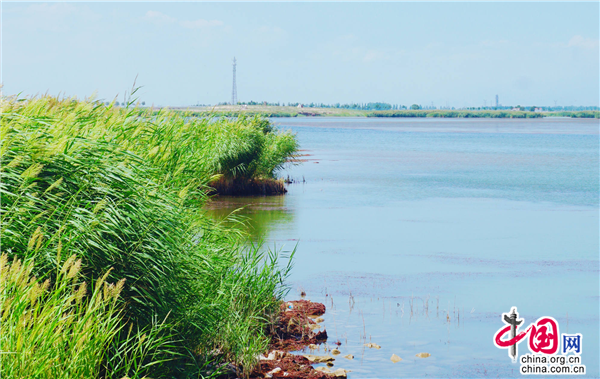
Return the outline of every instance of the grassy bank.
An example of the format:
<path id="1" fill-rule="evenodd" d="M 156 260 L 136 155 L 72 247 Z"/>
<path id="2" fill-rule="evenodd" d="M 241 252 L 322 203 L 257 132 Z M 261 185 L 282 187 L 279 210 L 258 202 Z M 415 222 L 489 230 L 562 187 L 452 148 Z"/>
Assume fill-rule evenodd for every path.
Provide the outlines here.
<path id="1" fill-rule="evenodd" d="M 405 110 L 401 111 L 377 111 L 368 113 L 366 117 L 400 117 L 404 118 L 421 117 L 448 118 L 539 118 L 544 117 L 542 113 L 519 111 L 481 111 L 459 110 L 455 111 L 449 110 Z"/>
<path id="2" fill-rule="evenodd" d="M 544 114 L 548 117 L 559 117 L 582 118 L 600 118 L 600 111 L 564 111 L 560 112 L 551 112 Z"/>
<path id="3" fill-rule="evenodd" d="M 179 111 L 188 111 L 195 115 L 199 115 L 213 114 L 218 116 L 231 117 L 236 117 L 240 115 L 246 115 L 253 116 L 258 115 L 268 117 L 365 117 L 368 111 L 357 110 L 336 108 L 324 108 L 310 107 L 300 108 L 292 106 L 249 105 L 245 107 L 240 106 L 220 105 L 221 106 L 207 107 L 175 108 L 172 109 Z"/>
<path id="4" fill-rule="evenodd" d="M 199 119 L 183 113 L 163 110 L 157 113 L 131 108 L 117 108 L 85 101 L 45 97 L 23 101 L 4 99 L 2 104 L 1 203 L 0 313 L 3 321 L 0 336 L 2 378 L 33 376 L 40 378 L 143 378 L 197 377 L 214 375 L 218 362 L 232 362 L 242 376 L 248 374 L 267 345 L 266 331 L 285 291 L 284 280 L 290 266 L 281 268 L 276 253 L 262 253 L 258 247 L 248 247 L 242 234 L 211 221 L 201 210 L 212 180 L 271 179 L 297 147 L 294 135 L 277 132 L 267 120 L 259 117 L 228 120 Z"/>
<path id="5" fill-rule="evenodd" d="M 478 110 L 480 111 L 462 110 L 405 110 L 403 111 L 377 111 L 368 113 L 366 117 L 404 117 L 402 118 L 419 117 L 450 118 L 532 118 L 555 117 L 590 118 L 600 118 L 600 112 L 596 111 L 559 112 L 539 112 L 517 111 L 503 111 L 505 110 L 492 111 Z"/>
<path id="6" fill-rule="evenodd" d="M 400 117 L 404 118 L 421 117 L 460 118 L 532 118 L 555 117 L 590 118 L 600 118 L 600 111 L 539 112 L 496 110 L 396 110 L 376 111 L 356 110 L 336 108 L 300 108 L 288 106 L 274 106 L 252 105 L 244 107 L 238 106 L 223 105 L 212 107 L 175 108 L 175 110 L 181 111 L 185 110 L 197 116 L 205 115 L 209 113 L 225 117 L 236 117 L 241 115 L 252 116 L 259 115 L 267 117 Z"/>

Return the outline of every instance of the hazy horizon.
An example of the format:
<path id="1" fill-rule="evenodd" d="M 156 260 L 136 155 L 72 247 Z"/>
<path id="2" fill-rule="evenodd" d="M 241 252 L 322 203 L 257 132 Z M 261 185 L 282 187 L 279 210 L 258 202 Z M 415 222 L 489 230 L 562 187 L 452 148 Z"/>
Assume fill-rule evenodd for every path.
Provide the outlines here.
<path id="1" fill-rule="evenodd" d="M 570 106 L 599 106 L 599 6 L 598 2 L 582 3 L 120 3 L 14 3 L 2 2 L 2 81 L 4 95 L 45 93 L 84 97 L 96 92 L 98 98 L 108 101 L 130 89 L 136 77 L 141 89 L 139 98 L 149 104 L 173 106 L 227 102 L 231 100 L 233 56 L 237 59 L 237 89 L 239 101 L 342 103 L 386 102 L 391 104 L 466 107 L 492 105 L 497 94 L 502 105 Z"/>

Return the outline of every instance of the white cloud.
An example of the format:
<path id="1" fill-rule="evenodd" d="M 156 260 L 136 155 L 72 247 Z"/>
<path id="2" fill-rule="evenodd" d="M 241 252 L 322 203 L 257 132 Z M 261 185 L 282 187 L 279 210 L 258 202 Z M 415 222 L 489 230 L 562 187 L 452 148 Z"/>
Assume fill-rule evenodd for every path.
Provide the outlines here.
<path id="1" fill-rule="evenodd" d="M 193 21 L 185 20 L 181 21 L 180 20 L 179 25 L 185 28 L 192 29 L 199 29 L 220 26 L 224 25 L 223 21 L 217 20 L 210 20 L 198 19 Z"/>
<path id="2" fill-rule="evenodd" d="M 70 4 L 66 3 L 56 3 L 52 4 L 46 3 L 41 3 L 39 4 L 32 4 L 27 7 L 27 11 L 33 13 L 42 13 L 46 15 L 58 16 L 62 16 L 74 13 L 77 9 L 76 7 Z"/>
<path id="3" fill-rule="evenodd" d="M 92 11 L 86 5 L 75 5 L 68 3 L 40 3 L 38 4 L 32 4 L 22 7 L 14 8 L 7 13 L 12 17 L 6 17 L 4 21 L 7 27 L 12 27 L 13 23 L 18 25 L 18 30 L 25 30 L 29 32 L 45 31 L 52 32 L 66 32 L 70 31 L 72 26 L 76 25 L 80 21 L 91 22 L 99 20 L 99 15 Z M 2 10 L 6 13 L 8 11 Z"/>
<path id="4" fill-rule="evenodd" d="M 386 58 L 386 54 L 382 51 L 373 49 L 369 49 L 366 53 L 363 58 L 363 62 L 369 63 L 374 61 L 377 60 L 385 59 Z"/>
<path id="5" fill-rule="evenodd" d="M 506 45 L 510 42 L 507 40 L 488 40 L 490 39 L 480 42 L 481 47 L 482 46 L 489 47 L 497 47 L 505 45 Z"/>
<path id="6" fill-rule="evenodd" d="M 285 31 L 282 29 L 278 27 L 262 26 L 257 29 L 258 32 L 261 33 L 274 34 L 278 35 L 285 34 Z"/>
<path id="7" fill-rule="evenodd" d="M 151 10 L 146 13 L 144 17 L 145 19 L 158 25 L 166 25 L 171 24 L 177 21 L 176 18 L 171 17 L 167 15 L 157 11 L 151 11 Z"/>
<path id="8" fill-rule="evenodd" d="M 148 21 L 161 26 L 174 24 L 176 23 L 180 26 L 187 29 L 201 29 L 220 26 L 224 25 L 223 21 L 217 20 L 207 20 L 203 19 L 191 20 L 183 20 L 179 21 L 178 19 L 162 13 L 157 11 L 150 10 L 146 12 L 144 18 Z"/>
<path id="9" fill-rule="evenodd" d="M 248 37 L 252 39 L 254 42 L 264 46 L 264 45 L 285 43 L 288 37 L 288 33 L 283 29 L 277 26 L 261 26 L 250 33 Z"/>
<path id="10" fill-rule="evenodd" d="M 577 47 L 587 49 L 597 49 L 599 46 L 599 40 L 597 39 L 585 38 L 579 35 L 577 35 L 571 38 L 571 39 L 568 43 L 568 47 Z"/>

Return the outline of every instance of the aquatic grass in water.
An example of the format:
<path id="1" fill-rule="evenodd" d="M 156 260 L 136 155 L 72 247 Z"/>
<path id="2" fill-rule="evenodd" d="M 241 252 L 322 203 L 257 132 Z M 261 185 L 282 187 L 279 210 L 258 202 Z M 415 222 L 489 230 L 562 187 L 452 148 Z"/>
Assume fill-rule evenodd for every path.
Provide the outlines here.
<path id="1" fill-rule="evenodd" d="M 201 210 L 206 198 L 206 185 L 217 177 L 271 177 L 295 149 L 295 140 L 291 134 L 276 134 L 267 121 L 259 118 L 215 121 L 191 118 L 162 111 L 150 117 L 136 108 L 117 109 L 93 103 L 44 97 L 20 102 L 10 98 L 3 103 L 1 193 L 2 251 L 11 258 L 30 262 L 32 274 L 57 283 L 61 278 L 56 271 L 70 255 L 80 259 L 82 279 L 90 283 L 108 273 L 106 280 L 122 283 L 119 306 L 114 310 L 119 325 L 99 347 L 106 375 L 168 377 L 197 376 L 210 360 L 223 359 L 238 365 L 241 376 L 249 372 L 267 343 L 265 329 L 287 287 L 282 283 L 288 271 L 279 269 L 278 255 L 262 253 L 258 246 L 245 247 L 242 233 L 209 220 Z M 154 342 L 140 345 L 142 340 Z"/>

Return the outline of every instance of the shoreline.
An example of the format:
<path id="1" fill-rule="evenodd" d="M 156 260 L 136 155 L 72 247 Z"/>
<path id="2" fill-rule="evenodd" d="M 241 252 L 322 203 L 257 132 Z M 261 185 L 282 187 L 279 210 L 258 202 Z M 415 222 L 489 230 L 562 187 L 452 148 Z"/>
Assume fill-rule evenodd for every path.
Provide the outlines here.
<path id="1" fill-rule="evenodd" d="M 539 112 L 504 110 L 395 110 L 373 111 L 336 108 L 300 108 L 288 106 L 248 106 L 244 109 L 239 106 L 216 106 L 214 107 L 172 107 L 156 108 L 155 113 L 162 109 L 168 109 L 178 112 L 183 112 L 190 116 L 205 116 L 210 115 L 217 117 L 261 116 L 274 118 L 281 117 L 296 117 L 300 118 L 309 117 L 322 117 L 345 118 L 353 117 L 366 118 L 466 118 L 499 118 L 508 119 L 562 118 L 600 119 L 600 111 L 549 111 Z"/>
<path id="2" fill-rule="evenodd" d="M 271 340 L 268 350 L 265 354 L 258 357 L 258 365 L 250 375 L 250 379 L 284 377 L 292 379 L 313 379 L 346 378 L 349 371 L 338 366 L 335 359 L 341 357 L 337 347 L 332 348 L 327 345 L 328 336 L 326 329 L 320 330 L 326 310 L 325 304 L 304 300 L 284 301 L 280 306 L 280 313 L 277 321 L 272 327 L 270 335 Z M 322 346 L 326 355 L 313 355 Z M 298 353 L 309 348 L 310 354 Z M 317 367 L 313 366 L 325 362 L 327 366 Z M 353 356 L 348 356 L 344 358 L 351 360 Z M 338 342 L 333 344 L 339 346 L 342 344 Z"/>

